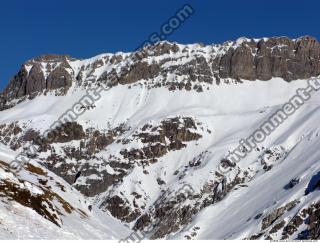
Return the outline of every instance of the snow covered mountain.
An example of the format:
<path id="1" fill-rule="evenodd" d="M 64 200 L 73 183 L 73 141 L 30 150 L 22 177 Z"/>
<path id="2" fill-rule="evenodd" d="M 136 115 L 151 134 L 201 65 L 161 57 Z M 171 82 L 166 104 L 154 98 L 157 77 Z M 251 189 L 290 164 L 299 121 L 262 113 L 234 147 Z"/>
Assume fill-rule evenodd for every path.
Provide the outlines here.
<path id="1" fill-rule="evenodd" d="M 130 234 L 130 230 L 122 225 L 110 216 L 101 213 L 99 209 L 89 204 L 88 200 L 65 181 L 39 164 L 35 160 L 25 165 L 23 169 L 18 172 L 12 170 L 8 163 L 13 160 L 17 153 L 1 145 L 0 148 L 0 199 L 0 238 L 3 239 L 118 239 Z"/>
<path id="2" fill-rule="evenodd" d="M 139 232 L 140 236 L 149 239 L 317 239 L 320 235 L 320 164 L 318 119 L 320 96 L 316 89 L 299 107 L 237 163 L 226 158 L 239 145 L 239 141 L 248 137 L 258 129 L 300 90 L 308 86 L 308 79 L 320 76 L 320 43 L 309 36 L 292 40 L 285 37 L 254 39 L 243 38 L 218 45 L 183 45 L 175 43 L 162 42 L 133 53 L 104 54 L 88 59 L 80 60 L 66 56 L 48 55 L 33 59 L 24 64 L 0 97 L 0 161 L 0 193 L 1 197 L 0 238 L 57 238 L 55 232 L 59 230 L 61 238 L 125 239 L 133 231 Z M 16 155 L 25 151 L 30 160 L 17 172 L 8 165 Z M 94 90 L 96 99 L 92 102 L 82 99 L 88 96 L 88 90 Z M 78 117 L 70 109 L 80 103 Z M 38 149 L 36 154 L 27 152 L 31 144 Z M 25 227 L 24 222 L 30 221 L 36 226 Z M 47 140 L 48 128 L 54 137 Z M 59 126 L 50 126 L 63 120 Z"/>

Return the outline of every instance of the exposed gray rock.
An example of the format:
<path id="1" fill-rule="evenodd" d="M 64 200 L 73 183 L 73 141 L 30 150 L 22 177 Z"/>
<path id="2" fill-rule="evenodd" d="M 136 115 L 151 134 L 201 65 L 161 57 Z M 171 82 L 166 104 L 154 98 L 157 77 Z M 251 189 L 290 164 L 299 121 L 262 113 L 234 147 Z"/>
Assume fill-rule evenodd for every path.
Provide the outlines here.
<path id="1" fill-rule="evenodd" d="M 247 45 L 243 45 L 233 51 L 234 52 L 231 59 L 231 63 L 230 70 L 231 70 L 230 77 L 236 79 L 256 80 L 256 67 L 254 61 L 254 57 L 252 54 L 252 49 Z"/>
<path id="2" fill-rule="evenodd" d="M 130 67 L 130 68 L 129 72 L 126 72 L 125 75 L 120 78 L 119 81 L 120 84 L 128 84 L 133 83 L 139 80 L 144 79 L 150 79 L 155 77 L 159 74 L 160 70 L 160 65 L 156 64 L 152 64 L 150 65 L 145 62 L 139 62 Z"/>
<path id="3" fill-rule="evenodd" d="M 66 67 L 62 65 L 60 65 L 50 73 L 47 79 L 47 84 L 46 88 L 50 90 L 61 88 L 64 88 L 66 91 L 72 84 L 72 77 L 66 69 Z"/>
<path id="4" fill-rule="evenodd" d="M 16 74 L 2 93 L 0 100 L 0 111 L 9 107 L 5 104 L 9 101 L 27 96 L 31 98 L 47 89 L 56 89 L 63 88 L 64 93 L 72 84 L 73 77 L 69 73 L 66 69 L 71 68 L 68 64 L 66 60 L 75 60 L 70 57 L 63 55 L 46 55 L 27 61 L 20 69 L 18 73 Z M 45 71 L 49 74 L 47 78 L 45 77 L 44 70 L 41 64 L 46 64 L 46 68 Z"/>
<path id="5" fill-rule="evenodd" d="M 40 65 L 39 63 L 36 63 L 31 69 L 28 76 L 27 80 L 26 89 L 26 93 L 28 94 L 32 94 L 35 92 L 42 92 L 46 87 L 46 81 Z"/>
<path id="6" fill-rule="evenodd" d="M 284 206 L 276 209 L 271 213 L 265 217 L 264 217 L 262 221 L 262 225 L 261 229 L 263 230 L 267 228 L 271 225 L 287 211 L 289 211 L 293 208 L 298 204 L 298 201 L 295 200 L 290 202 Z"/>

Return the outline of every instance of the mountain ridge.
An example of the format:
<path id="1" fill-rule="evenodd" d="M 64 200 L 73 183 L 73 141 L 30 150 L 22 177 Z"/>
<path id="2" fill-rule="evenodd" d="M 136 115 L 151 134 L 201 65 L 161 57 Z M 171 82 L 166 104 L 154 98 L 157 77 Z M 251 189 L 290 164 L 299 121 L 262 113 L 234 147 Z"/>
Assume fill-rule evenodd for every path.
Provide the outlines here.
<path id="1" fill-rule="evenodd" d="M 168 82 L 172 87 L 185 88 L 190 89 L 193 84 L 186 85 L 166 77 L 167 75 L 186 76 L 193 82 L 196 78 L 200 82 L 219 83 L 221 79 L 246 80 L 269 80 L 274 77 L 280 77 L 287 81 L 317 77 L 320 73 L 320 64 L 319 60 L 320 50 L 320 44 L 314 37 L 304 36 L 296 39 L 290 39 L 286 37 L 276 37 L 256 39 L 240 38 L 235 41 L 228 41 L 221 44 L 213 44 L 204 46 L 199 44 L 182 45 L 165 41 L 149 46 L 135 52 L 108 54 L 103 54 L 87 59 L 80 60 L 66 55 L 44 55 L 27 61 L 0 95 L 0 109 L 4 109 L 13 99 L 20 99 L 27 96 L 32 98 L 39 93 L 51 90 L 59 90 L 58 94 L 63 95 L 74 84 L 86 87 L 90 85 L 105 85 L 108 79 L 115 78 L 114 85 L 134 83 L 141 79 L 151 79 L 160 75 L 164 76 L 160 83 L 166 86 Z M 140 58 L 135 58 L 138 54 Z"/>
<path id="2" fill-rule="evenodd" d="M 57 56 L 42 57 L 28 62 L 23 72 L 14 79 L 5 93 L 6 99 L 0 113 L 0 152 L 7 149 L 10 154 L 25 153 L 31 164 L 42 168 L 56 180 L 62 181 L 66 188 L 74 188 L 76 193 L 71 193 L 72 201 L 85 200 L 99 214 L 98 219 L 105 219 L 106 226 L 115 220 L 128 228 L 128 235 L 133 229 L 146 239 L 318 239 L 320 190 L 319 173 L 320 169 L 319 158 L 320 131 L 318 125 L 320 94 L 316 92 L 249 153 L 237 163 L 226 160 L 228 153 L 239 146 L 239 141 L 252 134 L 300 90 L 307 86 L 309 77 L 317 76 L 319 59 L 318 41 L 310 37 L 291 40 L 284 37 L 250 40 L 245 38 L 219 45 L 202 46 L 201 44 L 185 45 L 163 42 L 145 48 L 141 58 L 134 58 L 132 53 L 103 54 L 89 59 L 80 60 Z M 111 87 L 102 90 L 93 105 L 83 104 L 84 112 L 74 120 L 63 123 L 53 129 L 54 139 L 43 139 L 43 135 L 59 117 L 86 95 L 88 89 L 100 86 Z M 0 234 L 8 235 L 12 226 L 6 217 L 5 221 L 0 216 Z M 37 217 L 35 224 L 42 220 L 48 221 L 48 214 L 42 215 L 33 210 Z M 7 183 L 7 174 L 0 172 L 0 194 L 3 183 Z M 31 144 L 37 148 L 37 153 L 28 155 L 27 150 Z M 255 79 L 271 72 L 271 80 Z M 260 58 L 258 42 L 262 53 L 273 53 L 270 59 L 267 54 Z M 71 215 L 67 214 L 60 220 L 69 222 Z M 266 66 L 258 60 L 274 60 Z M 87 221 L 79 219 L 78 224 L 85 226 Z M 127 241 L 132 236 L 117 235 Z M 258 71 L 259 64 L 266 68 L 263 72 Z M 14 197 L 16 204 L 24 204 Z M 51 233 L 45 238 L 56 238 Z M 85 211 L 90 215 L 90 209 L 85 207 Z M 22 208 L 23 216 L 27 209 Z M 189 188 L 187 193 L 182 188 Z M 23 168 L 30 166 L 27 162 Z M 253 57 L 254 65 L 250 64 Z"/>

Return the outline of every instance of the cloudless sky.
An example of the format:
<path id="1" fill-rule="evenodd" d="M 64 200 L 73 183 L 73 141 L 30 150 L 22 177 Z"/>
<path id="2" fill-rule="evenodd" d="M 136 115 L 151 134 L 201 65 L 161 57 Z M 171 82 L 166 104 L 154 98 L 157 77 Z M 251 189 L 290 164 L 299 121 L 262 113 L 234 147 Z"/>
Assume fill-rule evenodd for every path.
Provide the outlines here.
<path id="1" fill-rule="evenodd" d="M 0 90 L 2 90 L 26 60 L 44 54 L 69 54 L 74 57 L 85 58 L 106 52 L 125 51 L 133 51 L 154 32 L 159 32 L 161 25 L 187 2 L 194 8 L 195 12 L 178 30 L 168 37 L 169 40 L 181 43 L 189 43 L 202 42 L 207 44 L 223 42 L 227 40 L 232 40 L 242 36 L 252 37 L 288 36 L 293 38 L 305 35 L 311 35 L 320 40 L 319 14 L 320 0 L 223 0 L 217 1 L 191 0 L 187 1 L 177 0 L 148 1 L 144 0 L 129 1 L 119 0 L 114 1 L 100 0 L 56 0 L 52 1 L 38 0 L 12 0 L 0 2 Z"/>

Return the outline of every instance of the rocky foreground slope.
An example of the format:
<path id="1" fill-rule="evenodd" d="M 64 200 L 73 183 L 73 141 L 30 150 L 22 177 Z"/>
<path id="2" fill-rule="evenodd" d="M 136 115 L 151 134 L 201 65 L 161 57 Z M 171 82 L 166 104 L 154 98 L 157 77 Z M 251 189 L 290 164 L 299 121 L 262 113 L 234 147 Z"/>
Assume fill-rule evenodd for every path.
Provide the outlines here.
<path id="1" fill-rule="evenodd" d="M 18 172 L 14 170 L 10 167 L 9 162 L 14 159 L 15 152 L 0 145 L 0 239 L 111 239 L 118 239 L 125 236 L 131 232 L 128 229 L 109 216 L 101 214 L 99 210 L 95 208 L 77 191 L 62 179 L 34 161 L 27 164 Z"/>
<path id="2" fill-rule="evenodd" d="M 320 76 L 320 46 L 318 41 L 311 37 L 302 37 L 294 40 L 284 37 L 257 39 L 242 38 L 219 45 L 183 45 L 166 42 L 161 42 L 134 53 L 103 54 L 90 59 L 80 60 L 67 56 L 47 55 L 27 61 L 0 96 L 0 138 L 5 147 L 15 153 L 27 150 L 28 145 L 34 144 L 39 152 L 31 157 L 33 163 L 25 165 L 24 171 L 34 164 L 65 186 L 69 190 L 58 196 L 54 205 L 50 200 L 57 196 L 40 183 L 43 175 L 35 173 L 32 178 L 38 180 L 37 189 L 52 196 L 36 198 L 52 206 L 57 211 L 48 213 L 45 208 L 38 209 L 20 200 L 20 195 L 9 198 L 22 207 L 29 207 L 39 215 L 35 222 L 50 222 L 63 230 L 63 219 L 59 215 L 69 215 L 64 207 L 66 198 L 85 200 L 87 204 L 81 207 L 69 203 L 73 213 L 81 218 L 90 213 L 88 206 L 95 209 L 100 216 L 90 215 L 93 220 L 105 214 L 105 223 L 117 219 L 126 227 L 141 233 L 145 238 L 194 239 L 319 239 L 320 166 L 318 117 L 320 96 L 317 92 L 297 111 L 292 115 L 240 162 L 235 164 L 225 159 L 229 152 L 238 146 L 238 140 L 247 137 L 294 95 L 297 89 L 306 87 L 308 78 Z M 92 104 L 83 104 L 84 113 L 75 120 L 71 120 L 55 128 L 55 138 L 49 141 L 43 138 L 43 133 L 69 108 L 85 95 L 87 88 L 108 87 L 99 94 L 100 98 Z M 0 222 L 0 235 L 12 231 L 8 216 Z M 88 238 L 104 238 L 104 235 L 92 233 Z M 23 234 L 12 233 L 11 238 L 23 238 Z M 3 178 L 4 186 L 15 189 L 21 186 L 8 185 Z M 0 194 L 6 192 L 5 198 L 10 197 L 0 183 Z M 124 238 L 130 231 L 125 233 L 114 237 Z M 23 192 L 26 197 L 34 198 L 29 192 Z M 3 170 L 9 171 L 7 164 L 3 162 Z M 56 238 L 50 234 L 45 238 Z M 85 219 L 77 221 L 80 225 Z M 27 183 L 24 178 L 20 183 Z M 221 171 L 221 163 L 225 170 Z"/>

